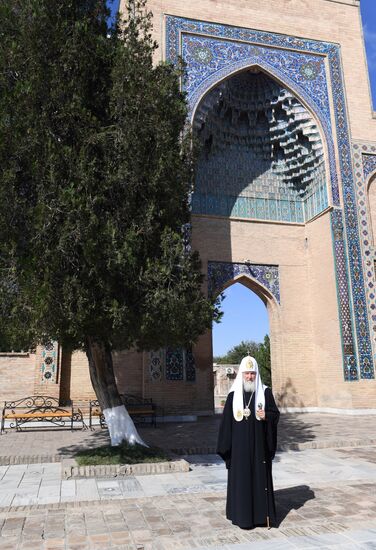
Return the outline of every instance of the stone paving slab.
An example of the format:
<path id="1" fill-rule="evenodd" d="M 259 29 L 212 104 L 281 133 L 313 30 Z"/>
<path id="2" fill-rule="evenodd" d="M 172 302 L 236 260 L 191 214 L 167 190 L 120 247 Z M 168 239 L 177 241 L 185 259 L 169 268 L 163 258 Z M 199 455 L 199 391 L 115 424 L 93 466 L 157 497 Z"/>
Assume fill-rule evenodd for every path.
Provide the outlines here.
<path id="1" fill-rule="evenodd" d="M 364 507 L 358 506 L 370 493 L 376 491 L 376 484 L 343 484 L 339 490 L 335 484 L 324 487 L 296 487 L 275 491 L 280 524 L 279 528 L 246 530 L 239 529 L 225 519 L 225 493 L 210 493 L 138 498 L 114 502 L 68 503 L 54 507 L 22 507 L 0 513 L 0 550 L 52 549 L 61 548 L 65 550 L 84 549 L 173 550 L 204 549 L 242 550 L 247 548 L 280 550 L 291 548 L 372 548 L 371 543 L 376 545 L 375 505 Z"/>
<path id="2" fill-rule="evenodd" d="M 43 464 L 38 468 L 34 465 L 12 465 L 2 468 L 0 476 L 0 508 L 28 505 L 37 505 L 88 500 L 124 499 L 138 497 L 145 497 L 225 491 L 227 482 L 227 472 L 221 459 L 215 455 L 186 455 L 187 465 L 190 464 L 190 472 L 174 472 L 163 474 L 133 475 L 125 479 L 121 477 L 105 478 L 98 477 L 64 480 L 60 464 Z M 273 466 L 275 486 L 281 489 L 286 487 L 305 486 L 308 478 L 314 485 L 331 484 L 334 478 L 338 486 L 352 482 L 369 482 L 376 483 L 376 446 L 367 448 L 330 449 L 277 453 Z"/>
<path id="3" fill-rule="evenodd" d="M 376 445 L 376 435 L 374 435 L 376 416 L 355 416 L 328 414 L 298 413 L 296 414 L 286 413 L 281 415 L 279 430 L 279 446 L 280 450 L 296 449 L 359 446 Z M 8 431 L 0 436 L 0 464 L 57 462 L 65 458 L 72 458 L 77 450 L 84 448 L 92 448 L 110 443 L 106 429 L 82 430 L 53 429 L 49 428 L 31 430 L 20 432 Z M 206 454 L 215 451 L 217 435 L 220 421 L 220 415 L 201 417 L 196 422 L 162 423 L 155 428 L 147 425 L 138 425 L 139 432 L 146 442 L 178 454 Z"/>
<path id="4" fill-rule="evenodd" d="M 0 550 L 198 550 L 265 550 L 282 550 L 318 548 L 329 550 L 376 549 L 376 446 L 354 446 L 369 441 L 375 418 L 301 414 L 281 416 L 280 446 L 299 443 L 301 451 L 278 452 L 273 467 L 280 527 L 269 530 L 259 528 L 251 531 L 241 530 L 225 519 L 225 491 L 227 473 L 221 460 L 215 455 L 183 455 L 191 464 L 191 472 L 108 479 L 61 480 L 61 463 L 18 464 L 0 466 Z M 4 457 L 8 451 L 14 460 L 32 455 L 55 456 L 57 461 L 70 456 L 78 447 L 103 445 L 107 440 L 107 431 L 79 432 L 43 430 L 23 433 L 10 433 L 0 437 L 0 455 Z M 210 449 L 215 442 L 219 419 L 214 417 L 194 423 L 165 425 L 155 429 L 146 426 L 139 430 L 149 443 L 158 444 L 163 440 L 181 450 Z M 342 442 L 348 447 L 336 448 Z"/>
<path id="5" fill-rule="evenodd" d="M 263 528 L 247 531 L 232 525 L 225 517 L 225 491 L 227 474 L 222 462 L 215 456 L 190 456 L 191 472 L 134 477 L 126 480 L 90 479 L 60 481 L 60 497 L 55 493 L 60 472 L 59 464 L 10 466 L 1 469 L 0 495 L 5 482 L 8 492 L 19 498 L 19 488 L 28 489 L 29 481 L 43 489 L 42 497 L 38 494 L 34 502 L 21 504 L 16 500 L 0 509 L 0 550 L 84 550 L 186 550 L 190 549 L 213 550 L 273 549 L 277 550 L 315 548 L 328 549 L 376 548 L 376 447 L 370 448 L 309 450 L 277 454 L 274 466 L 274 475 L 279 526 L 270 530 Z M 55 496 L 49 498 L 49 487 Z"/>

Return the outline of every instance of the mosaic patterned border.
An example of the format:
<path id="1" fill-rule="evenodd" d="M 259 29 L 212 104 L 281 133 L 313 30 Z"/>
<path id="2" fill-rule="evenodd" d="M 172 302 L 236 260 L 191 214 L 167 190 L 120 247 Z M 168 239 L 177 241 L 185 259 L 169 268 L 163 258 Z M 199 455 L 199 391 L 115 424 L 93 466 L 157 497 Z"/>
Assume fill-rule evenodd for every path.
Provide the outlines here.
<path id="1" fill-rule="evenodd" d="M 209 294 L 217 293 L 221 292 L 227 283 L 233 280 L 240 275 L 245 275 L 260 284 L 268 290 L 280 305 L 279 271 L 278 266 L 272 265 L 263 265 L 243 263 L 222 262 L 208 261 L 208 290 Z"/>
<path id="2" fill-rule="evenodd" d="M 343 351 L 343 355 L 345 359 L 344 366 L 344 376 L 346 381 L 354 381 L 359 379 L 356 358 L 354 352 L 354 345 L 350 305 L 349 292 L 349 285 L 347 273 L 347 264 L 345 248 L 343 218 L 341 209 L 334 209 L 331 213 L 331 221 L 336 273 L 337 290 L 339 311 Z"/>
<path id="3" fill-rule="evenodd" d="M 167 348 L 149 352 L 148 358 L 149 360 L 149 371 L 150 379 L 154 382 L 162 382 L 162 380 L 196 382 L 196 368 L 194 355 L 192 349 L 176 348 Z"/>
<path id="4" fill-rule="evenodd" d="M 57 383 L 58 365 L 58 361 L 59 345 L 57 341 L 53 342 L 50 342 L 44 346 L 41 353 L 42 361 L 40 367 L 41 383 L 46 384 Z"/>
<path id="5" fill-rule="evenodd" d="M 374 372 L 371 342 L 366 307 L 366 298 L 364 284 L 363 266 L 359 234 L 358 214 L 356 205 L 355 190 L 347 116 L 339 47 L 333 47 L 329 57 L 335 111 L 335 115 L 338 139 L 339 158 L 341 170 L 347 247 L 347 255 L 350 267 L 350 275 L 352 291 L 353 314 L 355 321 L 360 378 L 369 379 L 374 378 Z"/>
<path id="6" fill-rule="evenodd" d="M 192 212 L 201 215 L 213 215 L 226 217 L 247 218 L 262 220 L 284 221 L 291 223 L 304 223 L 305 204 L 302 202 L 277 199 L 268 199 L 256 197 L 235 197 L 230 195 L 224 196 L 217 196 L 209 194 L 202 194 L 194 192 L 192 198 Z M 327 206 L 326 197 L 322 204 L 322 212 Z"/>
<path id="7" fill-rule="evenodd" d="M 199 96 L 219 81 L 233 72 L 254 64 L 262 67 L 289 86 L 304 99 L 320 120 L 326 136 L 329 157 L 333 203 L 338 206 L 340 200 L 336 174 L 334 149 L 329 112 L 329 101 L 326 105 L 321 92 L 318 100 L 314 99 L 320 72 L 320 56 L 325 56 L 328 62 L 331 80 L 338 145 L 338 155 L 342 180 L 342 191 L 345 226 L 346 255 L 349 263 L 352 299 L 354 306 L 352 313 L 356 332 L 360 378 L 374 378 L 371 343 L 366 308 L 366 300 L 356 203 L 351 158 L 351 151 L 339 46 L 334 44 L 230 26 L 167 16 L 166 21 L 167 40 L 166 45 L 167 59 L 174 61 L 185 52 L 181 48 L 184 34 L 189 35 L 191 41 L 192 35 L 205 36 L 205 47 L 211 45 L 209 49 L 192 51 L 196 64 L 200 65 L 190 77 L 188 68 L 189 103 L 192 113 Z M 225 41 L 240 51 L 239 43 L 246 44 L 248 48 L 243 48 L 243 56 L 233 62 L 231 58 L 216 70 L 213 52 L 217 50 Z M 341 304 L 347 303 L 351 312 L 351 304 L 347 295 L 341 294 L 339 305 L 342 335 L 346 334 L 350 327 L 343 325 L 347 321 L 342 315 Z M 337 262 L 336 269 L 339 292 L 343 292 L 344 285 L 338 284 L 347 274 L 343 262 Z M 286 75 L 285 57 L 293 55 L 297 70 L 290 75 Z M 355 379 L 348 375 L 350 362 L 353 355 L 344 356 L 344 375 L 346 380 Z M 261 50 L 267 52 L 266 60 L 259 55 Z M 319 65 L 313 65 L 313 58 Z M 286 51 L 281 56 L 281 48 Z"/>
<path id="8" fill-rule="evenodd" d="M 362 154 L 363 162 L 363 167 L 364 177 L 367 178 L 374 172 L 376 171 L 376 147 L 371 145 L 370 149 L 373 153 L 375 150 L 375 153 L 366 155 L 367 154 Z"/>
<path id="9" fill-rule="evenodd" d="M 353 145 L 353 161 L 355 172 L 355 183 L 360 231 L 360 240 L 365 269 L 364 273 L 364 277 L 367 300 L 367 308 L 368 320 L 372 333 L 373 356 L 376 357 L 376 302 L 375 269 L 376 251 L 375 244 L 372 240 L 371 216 L 370 216 L 368 200 L 368 183 L 371 177 L 376 171 L 376 144 L 356 142 Z"/>

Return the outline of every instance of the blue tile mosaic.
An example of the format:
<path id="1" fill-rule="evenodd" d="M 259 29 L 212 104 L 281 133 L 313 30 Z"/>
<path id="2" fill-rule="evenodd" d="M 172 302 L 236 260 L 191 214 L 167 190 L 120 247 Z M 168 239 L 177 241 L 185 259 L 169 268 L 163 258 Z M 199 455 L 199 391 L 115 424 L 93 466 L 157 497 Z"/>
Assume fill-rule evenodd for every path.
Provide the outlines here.
<path id="1" fill-rule="evenodd" d="M 369 326 L 371 327 L 374 363 L 376 359 L 376 310 L 375 263 L 376 253 L 374 239 L 372 232 L 372 217 L 369 209 L 368 196 L 368 184 L 373 175 L 376 170 L 376 144 L 368 143 L 353 143 L 353 162 L 355 170 L 355 176 L 357 204 L 357 208 L 359 219 L 361 252 L 363 258 L 365 290 L 367 298 L 367 313 Z M 362 373 L 362 377 L 367 378 L 373 378 L 373 365 L 365 363 Z"/>
<path id="2" fill-rule="evenodd" d="M 59 345 L 57 341 L 53 341 L 48 343 L 44 345 L 41 352 L 42 360 L 40 367 L 41 383 L 46 384 L 57 383 L 58 369 Z"/>
<path id="3" fill-rule="evenodd" d="M 213 294 L 220 293 L 229 282 L 242 275 L 244 275 L 250 279 L 255 281 L 268 290 L 278 303 L 280 303 L 279 274 L 278 266 L 243 263 L 222 262 L 208 261 L 208 290 L 209 294 Z"/>
<path id="4" fill-rule="evenodd" d="M 206 195 L 194 193 L 192 199 L 192 212 L 203 214 L 242 218 L 253 218 L 267 220 L 282 221 L 300 223 L 304 223 L 304 217 L 303 204 L 298 204 L 294 201 L 278 200 L 270 200 L 247 197 L 242 197 Z"/>
<path id="5" fill-rule="evenodd" d="M 363 165 L 364 177 L 367 178 L 376 171 L 376 154 L 363 154 Z"/>
<path id="6" fill-rule="evenodd" d="M 339 47 L 334 45 L 329 52 L 329 62 L 335 108 L 334 112 L 337 130 L 338 150 L 342 181 L 342 192 L 344 207 L 347 251 L 347 255 L 350 268 L 350 275 L 354 321 L 357 338 L 358 360 L 361 379 L 370 379 L 375 377 L 372 356 L 372 348 L 367 314 L 361 248 L 359 237 L 358 215 L 356 202 L 349 133 Z"/>
<path id="7" fill-rule="evenodd" d="M 196 368 L 194 355 L 192 349 L 176 348 L 167 348 L 165 351 L 161 349 L 161 352 L 164 356 L 164 360 L 161 361 L 161 369 L 163 372 L 163 362 L 165 362 L 165 372 L 166 380 L 195 382 L 196 378 Z"/>
<path id="8" fill-rule="evenodd" d="M 371 342 L 367 314 L 361 249 L 359 239 L 358 213 L 355 200 L 354 181 L 351 160 L 351 152 L 339 46 L 335 44 L 254 30 L 168 16 L 166 20 L 167 41 L 166 39 L 167 59 L 175 62 L 179 55 L 188 55 L 188 76 L 187 85 L 190 110 L 192 115 L 201 97 L 218 82 L 238 71 L 256 65 L 287 86 L 308 106 L 320 122 L 326 141 L 330 170 L 332 201 L 335 206 L 340 206 L 340 196 L 337 178 L 335 152 L 331 126 L 329 97 L 324 68 L 326 62 L 329 68 L 338 146 L 337 152 L 341 173 L 344 222 L 344 233 L 343 246 L 334 242 L 337 282 L 347 279 L 346 262 L 348 263 L 352 300 L 345 294 L 340 295 L 340 311 L 346 311 L 342 307 L 347 302 L 356 333 L 360 378 L 374 378 Z M 351 367 L 354 375 L 354 355 L 344 355 L 344 373 L 347 380 L 356 379 L 350 373 Z M 343 325 L 347 319 L 341 314 L 341 328 L 343 336 L 351 328 Z M 346 285 L 338 284 L 339 293 L 343 293 Z M 339 261 L 343 247 L 343 260 Z"/>
<path id="9" fill-rule="evenodd" d="M 326 81 L 324 58 L 320 54 L 327 53 L 321 42 L 309 41 L 246 29 L 167 16 L 167 29 L 166 53 L 169 60 L 176 61 L 181 55 L 187 65 L 187 77 L 184 84 L 188 97 L 191 117 L 203 95 L 219 82 L 233 74 L 251 66 L 258 66 L 287 86 L 303 100 L 319 120 L 326 138 L 329 160 L 333 203 L 339 206 L 339 195 L 330 114 L 328 89 Z M 295 49 L 310 52 L 292 51 Z M 285 50 L 278 49 L 285 46 Z"/>
<path id="10" fill-rule="evenodd" d="M 184 380 L 184 365 L 183 348 L 166 348 L 166 380 Z"/>
<path id="11" fill-rule="evenodd" d="M 342 337 L 343 354 L 345 359 L 344 366 L 344 376 L 347 381 L 358 380 L 358 373 L 355 354 L 354 353 L 354 346 L 352 324 L 349 295 L 349 285 L 347 273 L 347 265 L 345 249 L 343 219 L 343 215 L 341 209 L 333 209 L 331 213 L 331 221 L 334 246 L 335 263 L 338 301 L 340 322 Z"/>

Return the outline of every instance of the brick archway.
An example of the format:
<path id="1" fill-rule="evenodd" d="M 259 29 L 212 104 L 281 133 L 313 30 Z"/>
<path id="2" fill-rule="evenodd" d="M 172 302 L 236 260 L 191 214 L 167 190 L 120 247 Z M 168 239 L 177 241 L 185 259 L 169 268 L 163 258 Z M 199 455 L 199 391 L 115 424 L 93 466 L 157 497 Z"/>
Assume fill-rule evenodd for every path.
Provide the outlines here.
<path id="1" fill-rule="evenodd" d="M 236 283 L 240 283 L 258 296 L 266 306 L 267 313 L 269 321 L 269 332 L 271 352 L 272 378 L 276 383 L 276 387 L 281 386 L 283 378 L 282 372 L 283 342 L 280 315 L 280 309 L 281 303 L 279 283 L 279 269 L 277 265 L 267 265 L 246 263 L 224 262 L 213 262 L 208 262 L 208 291 L 212 294 L 219 294 Z"/>

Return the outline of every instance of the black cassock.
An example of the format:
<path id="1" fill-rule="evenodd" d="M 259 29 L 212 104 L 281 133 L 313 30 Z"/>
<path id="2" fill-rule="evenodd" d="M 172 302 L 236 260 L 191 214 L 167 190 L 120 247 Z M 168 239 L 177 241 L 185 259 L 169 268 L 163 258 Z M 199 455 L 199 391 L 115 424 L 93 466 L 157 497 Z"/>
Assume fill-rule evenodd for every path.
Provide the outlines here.
<path id="1" fill-rule="evenodd" d="M 228 474 L 226 517 L 234 524 L 246 529 L 252 528 L 258 525 L 266 525 L 268 515 L 270 519 L 270 525 L 276 525 L 276 517 L 272 476 L 272 460 L 276 452 L 277 436 L 277 426 L 279 418 L 279 413 L 270 388 L 265 388 L 265 409 L 266 421 L 260 421 L 255 418 L 254 410 L 254 402 L 255 396 L 253 395 L 250 405 L 251 416 L 247 419 L 236 421 L 233 416 L 232 404 L 233 400 L 233 391 L 228 395 L 224 409 L 218 437 L 217 452 L 226 463 Z M 248 403 L 251 394 L 244 392 L 244 403 Z"/>

